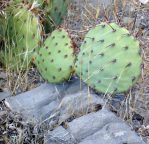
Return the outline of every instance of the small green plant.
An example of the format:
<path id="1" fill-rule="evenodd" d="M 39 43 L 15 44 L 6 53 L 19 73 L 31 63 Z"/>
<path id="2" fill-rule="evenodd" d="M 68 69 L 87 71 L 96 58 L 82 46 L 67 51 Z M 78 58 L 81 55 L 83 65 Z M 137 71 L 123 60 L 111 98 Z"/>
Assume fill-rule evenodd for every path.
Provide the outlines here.
<path id="1" fill-rule="evenodd" d="M 141 68 L 140 67 L 142 60 L 140 54 L 139 42 L 132 36 L 130 35 L 128 31 L 124 28 L 119 27 L 117 24 L 113 23 L 108 24 L 106 23 L 100 23 L 102 24 L 98 25 L 90 30 L 86 35 L 83 44 L 81 45 L 80 52 L 78 56 L 78 59 L 76 63 L 76 72 L 78 76 L 91 87 L 98 91 L 98 92 L 109 93 L 118 93 L 126 91 L 136 82 L 141 72 Z"/>
<path id="2" fill-rule="evenodd" d="M 58 29 L 54 31 L 53 31 L 51 35 L 45 40 L 44 44 L 35 55 L 34 58 L 34 62 L 42 76 L 43 76 L 43 78 L 49 82 L 53 83 L 57 83 L 62 82 L 68 79 L 74 70 L 74 64 L 75 58 L 73 45 L 71 40 L 67 32 L 63 29 Z"/>

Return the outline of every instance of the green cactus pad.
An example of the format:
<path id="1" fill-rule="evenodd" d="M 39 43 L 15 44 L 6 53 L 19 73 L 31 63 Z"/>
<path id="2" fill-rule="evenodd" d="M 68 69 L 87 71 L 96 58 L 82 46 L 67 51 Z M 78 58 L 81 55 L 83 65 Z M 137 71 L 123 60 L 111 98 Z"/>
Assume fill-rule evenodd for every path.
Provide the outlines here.
<path id="1" fill-rule="evenodd" d="M 140 74 L 141 70 L 140 66 L 142 62 L 142 60 L 140 54 L 139 42 L 132 36 L 129 33 L 125 28 L 120 27 L 114 23 L 106 24 L 108 23 L 102 23 L 91 29 L 86 35 L 83 44 L 81 45 L 80 52 L 78 56 L 78 59 L 76 63 L 76 69 L 77 75 L 79 75 L 83 81 L 87 83 L 90 87 L 94 88 L 96 91 L 106 93 L 118 93 L 126 91 L 136 82 Z"/>
<path id="2" fill-rule="evenodd" d="M 64 29 L 58 29 L 54 31 L 53 31 L 51 35 L 45 40 L 44 45 L 44 46 L 40 48 L 38 53 L 36 53 L 34 62 L 42 76 L 43 76 L 43 78 L 49 82 L 54 83 L 58 83 L 66 80 L 69 79 L 70 76 L 74 69 L 74 62 L 75 58 L 73 46 L 68 34 Z"/>
<path id="3" fill-rule="evenodd" d="M 44 22 L 45 28 L 46 33 L 48 33 L 54 30 L 55 28 L 56 27 L 62 23 L 65 16 L 66 16 L 68 9 L 68 5 L 70 4 L 71 0 L 50 0 L 50 1 L 46 3 L 46 1 L 43 5 L 45 6 L 43 6 L 45 10 L 45 18 Z"/>
<path id="4" fill-rule="evenodd" d="M 70 3 L 70 0 L 51 0 L 50 3 L 49 3 L 47 8 L 46 8 L 48 13 L 49 13 L 50 18 L 53 20 L 56 25 L 59 25 L 63 19 L 64 16 L 66 15 L 67 11 L 68 4 Z"/>
<path id="5" fill-rule="evenodd" d="M 25 6 L 21 5 L 21 6 L 12 7 L 8 7 L 7 10 L 8 25 L 7 26 L 6 38 L 8 42 L 8 43 L 6 46 L 5 50 L 0 52 L 1 54 L 2 62 L 6 65 L 10 67 L 14 70 L 19 69 L 25 69 L 29 66 L 31 59 L 33 51 L 37 48 L 38 48 L 39 42 L 42 40 L 40 35 L 42 30 L 41 31 L 41 26 L 39 23 L 38 16 L 35 16 L 32 12 L 32 11 L 27 9 Z"/>

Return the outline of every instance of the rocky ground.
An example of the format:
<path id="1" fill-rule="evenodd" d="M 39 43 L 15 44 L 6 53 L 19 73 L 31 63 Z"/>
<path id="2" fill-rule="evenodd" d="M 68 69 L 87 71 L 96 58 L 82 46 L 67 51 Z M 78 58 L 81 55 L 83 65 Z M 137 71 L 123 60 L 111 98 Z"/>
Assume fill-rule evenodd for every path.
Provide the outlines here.
<path id="1" fill-rule="evenodd" d="M 124 26 L 139 40 L 141 44 L 142 56 L 144 61 L 142 65 L 142 74 L 140 79 L 138 82 L 129 92 L 112 96 L 108 94 L 105 98 L 102 94 L 95 94 L 95 100 L 99 96 L 97 103 L 93 102 L 86 105 L 82 112 L 77 109 L 80 104 L 74 105 L 74 109 L 73 113 L 67 102 L 72 101 L 64 98 L 63 91 L 69 88 L 67 86 L 61 91 L 59 90 L 63 96 L 58 96 L 59 100 L 57 101 L 52 100 L 47 102 L 49 103 L 53 102 L 50 106 L 38 97 L 39 102 L 36 103 L 30 99 L 25 100 L 25 97 L 29 98 L 30 93 L 24 96 L 9 98 L 10 94 L 11 93 L 7 92 L 11 90 L 12 94 L 19 94 L 32 89 L 40 85 L 44 82 L 34 67 L 32 69 L 16 82 L 17 74 L 11 74 L 7 72 L 2 68 L 0 68 L 0 144 L 15 144 L 19 143 L 30 144 L 37 144 L 35 143 L 43 144 L 45 141 L 51 143 L 77 143 L 86 144 L 91 143 L 90 141 L 94 139 L 97 144 L 97 137 L 102 136 L 108 131 L 111 135 L 108 137 L 112 138 L 111 142 L 116 143 L 113 138 L 115 137 L 110 137 L 114 132 L 114 129 L 121 130 L 126 126 L 126 131 L 136 139 L 136 143 L 131 144 L 139 144 L 144 143 L 129 129 L 135 130 L 139 136 L 143 139 L 145 143 L 149 143 L 149 48 L 149 5 L 147 4 L 143 5 L 136 1 L 119 1 L 111 4 L 112 0 L 101 1 L 91 0 L 83 1 L 85 0 L 78 0 L 74 5 L 70 7 L 67 18 L 64 22 L 63 27 L 67 28 L 78 47 L 79 47 L 83 39 L 85 33 L 94 25 L 103 21 L 113 21 L 118 23 L 119 25 Z M 91 114 L 91 118 L 102 115 L 102 120 L 104 120 L 102 113 L 104 111 L 103 107 L 106 107 L 107 119 L 111 119 L 101 126 L 95 125 L 99 130 L 93 130 L 90 134 L 86 133 L 94 126 L 90 127 L 88 119 Z M 82 120 L 87 122 L 88 128 L 82 124 L 79 129 L 75 129 L 74 126 L 81 123 Z M 44 123 L 37 126 L 37 121 L 40 114 L 44 114 L 40 120 Z M 72 94 L 75 98 L 75 94 L 73 95 L 73 91 L 76 91 L 76 87 L 69 90 L 67 94 Z M 111 126 L 112 121 L 111 117 L 120 125 Z M 49 117 L 52 117 L 51 126 L 45 119 Z M 45 113 L 48 108 L 53 108 L 54 112 L 52 110 Z M 117 117 L 108 110 L 110 110 L 118 116 Z M 85 129 L 84 132 L 78 132 L 82 129 Z M 63 137 L 67 134 L 66 141 Z M 53 118 L 51 114 L 57 114 Z M 124 139 L 128 137 L 128 135 L 124 135 Z M 108 139 L 103 142 L 109 143 Z M 87 87 L 86 92 L 90 91 Z M 68 114 L 69 110 L 72 115 Z M 108 125 L 109 129 L 105 130 Z M 19 100 L 19 104 L 15 102 Z M 36 105 L 34 108 L 30 106 Z M 126 123 L 122 123 L 123 119 Z M 55 129 L 51 133 L 51 129 Z M 7 97 L 9 97 L 5 100 L 2 100 Z M 33 121 L 33 116 L 36 119 Z M 130 143 L 133 138 L 127 143 Z M 37 94 L 35 91 L 33 95 Z M 31 118 L 27 120 L 26 117 Z M 45 101 L 46 100 L 46 93 L 45 96 Z M 127 127 L 128 124 L 131 127 Z M 97 118 L 94 123 L 98 120 Z M 57 133 L 57 131 L 62 133 Z M 24 98 L 24 100 L 20 99 Z M 108 117 L 108 115 L 112 116 Z"/>
<path id="2" fill-rule="evenodd" d="M 11 139 L 11 143 L 34 143 L 57 144 L 83 144 L 87 143 L 89 144 L 96 143 L 107 144 L 105 143 L 113 144 L 117 143 L 119 144 L 123 143 L 134 144 L 145 144 L 141 137 L 137 135 L 131 127 L 109 110 L 107 103 L 107 101 L 102 98 L 102 96 L 95 94 L 94 91 L 90 90 L 86 85 L 82 83 L 80 88 L 80 80 L 77 78 L 73 78 L 73 80 L 68 83 L 63 84 L 59 85 L 46 84 L 46 83 L 28 92 L 18 95 L 14 97 L 6 97 L 5 102 L 6 106 L 12 111 L 18 113 L 22 114 L 22 118 L 18 115 L 13 113 L 11 118 L 11 111 L 8 115 L 3 110 L 3 114 L 2 122 L 4 126 L 1 131 L 4 137 L 8 139 L 7 144 Z"/>

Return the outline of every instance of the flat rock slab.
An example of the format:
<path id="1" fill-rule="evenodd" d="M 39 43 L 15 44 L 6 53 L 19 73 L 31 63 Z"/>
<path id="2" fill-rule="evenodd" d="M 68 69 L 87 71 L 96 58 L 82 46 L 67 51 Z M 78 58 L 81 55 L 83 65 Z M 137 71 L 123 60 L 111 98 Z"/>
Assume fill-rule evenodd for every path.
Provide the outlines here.
<path id="1" fill-rule="evenodd" d="M 45 106 L 49 105 L 50 110 L 55 107 L 51 107 L 50 103 L 54 101 L 59 95 L 59 91 L 58 88 L 52 85 L 46 84 L 42 84 L 42 85 L 28 92 L 23 93 L 16 96 L 10 97 L 5 99 L 5 103 L 7 107 L 11 109 L 12 111 L 17 112 L 23 114 L 24 117 L 31 119 L 35 118 L 35 119 L 39 117 L 41 113 L 40 114 L 41 107 L 47 107 Z M 54 105 L 54 106 L 56 105 L 56 101 Z"/>
<path id="2" fill-rule="evenodd" d="M 114 114 L 109 112 L 110 111 L 103 109 L 105 110 L 99 110 L 98 112 L 94 112 L 81 117 L 74 120 L 68 124 L 69 130 L 73 135 L 76 139 L 77 141 L 81 141 L 81 139 L 83 139 L 90 135 L 91 135 L 100 129 L 105 125 L 108 123 L 113 122 L 120 122 L 120 121 Z"/>
<path id="3" fill-rule="evenodd" d="M 146 4 L 149 2 L 149 0 L 139 0 L 141 3 Z"/>
<path id="4" fill-rule="evenodd" d="M 94 112 L 78 118 L 67 124 L 67 128 L 60 126 L 53 130 L 54 131 L 49 131 L 47 135 L 45 135 L 45 144 L 145 144 L 139 136 L 133 131 L 132 131 L 130 127 L 117 117 L 111 112 L 107 110 L 104 109 L 97 112 Z"/>
<path id="5" fill-rule="evenodd" d="M 45 136 L 45 140 L 44 143 L 47 144 L 75 144 L 76 142 L 72 135 L 65 129 L 61 126 L 57 127 L 59 128 L 54 129 L 54 130 L 49 132 L 48 135 Z"/>
<path id="6" fill-rule="evenodd" d="M 73 94 L 77 88 L 78 90 L 78 86 L 76 89 L 76 86 L 73 86 L 73 90 L 71 90 L 72 88 L 70 87 L 72 87 L 71 83 L 67 84 L 55 85 L 45 83 L 40 86 L 30 91 L 20 94 L 16 96 L 6 98 L 5 101 L 6 106 L 15 112 L 22 113 L 24 117 L 25 117 L 29 119 L 37 119 L 37 121 L 40 119 L 42 119 L 42 116 L 45 117 L 45 115 L 54 109 L 56 109 L 56 108 L 61 100 L 66 94 L 67 93 L 69 93 L 69 89 L 67 88 L 71 88 L 70 89 Z"/>
<path id="7" fill-rule="evenodd" d="M 57 111 L 59 114 L 59 118 L 58 123 L 60 124 L 64 121 L 68 119 L 73 116 L 75 117 L 79 117 L 80 116 L 85 115 L 90 112 L 98 110 L 102 108 L 102 105 L 104 105 L 104 100 L 99 97 L 99 96 L 95 94 L 87 93 L 87 89 L 85 87 L 83 90 L 70 95 L 70 94 L 65 96 L 62 100 L 58 107 Z"/>
<path id="8" fill-rule="evenodd" d="M 107 124 L 101 129 L 97 131 L 99 132 L 97 132 L 83 140 L 78 144 L 145 144 L 141 139 L 140 137 L 136 135 L 136 133 L 131 130 L 130 127 L 128 127 L 125 123 L 121 122 L 112 122 Z"/>
<path id="9" fill-rule="evenodd" d="M 11 96 L 10 92 L 4 91 L 5 92 L 0 92 L 0 101 L 1 101 Z"/>

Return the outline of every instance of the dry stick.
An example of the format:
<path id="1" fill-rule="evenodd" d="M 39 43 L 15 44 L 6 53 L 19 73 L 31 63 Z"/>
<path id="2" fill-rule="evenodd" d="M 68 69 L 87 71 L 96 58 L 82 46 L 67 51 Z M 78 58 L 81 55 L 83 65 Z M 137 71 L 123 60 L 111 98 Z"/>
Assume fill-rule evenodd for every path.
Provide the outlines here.
<path id="1" fill-rule="evenodd" d="M 135 13 L 135 16 L 133 24 L 131 31 L 133 31 L 133 34 L 135 30 L 135 26 L 137 17 L 137 13 Z"/>
<path id="2" fill-rule="evenodd" d="M 94 11 L 95 9 L 96 15 L 95 13 L 94 20 L 96 21 L 98 19 L 100 11 L 100 7 L 99 9 L 98 4 L 96 8 L 92 5 L 90 4 L 91 7 Z"/>
<path id="3" fill-rule="evenodd" d="M 130 115 L 130 110 L 129 110 L 132 96 L 131 88 L 130 90 L 129 93 L 127 96 L 125 106 L 126 104 L 126 111 L 125 111 L 123 119 L 125 120 L 126 117 L 128 119 L 131 114 Z"/>
<path id="4" fill-rule="evenodd" d="M 118 4 L 117 0 L 114 0 L 114 14 L 117 22 L 119 23 L 120 21 L 118 17 Z"/>
<path id="5" fill-rule="evenodd" d="M 113 82 L 112 80 L 108 87 L 106 92 L 105 93 L 103 97 L 105 100 L 105 98 L 107 94 L 108 90 L 112 84 Z M 107 99 L 104 105 L 103 104 L 103 108 L 105 108 L 109 100 L 109 99 Z M 110 98 L 110 95 L 112 98 L 112 96 L 115 91 L 114 89 L 110 94 L 109 97 L 107 98 Z M 119 82 L 119 78 L 118 81 L 116 82 Z"/>
<path id="6" fill-rule="evenodd" d="M 105 17 L 106 22 L 109 22 L 109 19 L 106 13 L 105 6 L 103 4 L 104 15 L 104 19 Z"/>
<path id="7" fill-rule="evenodd" d="M 95 20 L 96 20 L 94 16 L 95 15 L 91 15 L 93 14 L 85 7 L 84 8 L 89 15 L 90 16 Z"/>

